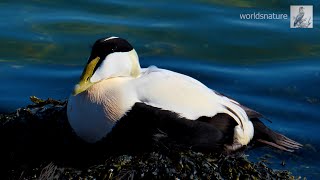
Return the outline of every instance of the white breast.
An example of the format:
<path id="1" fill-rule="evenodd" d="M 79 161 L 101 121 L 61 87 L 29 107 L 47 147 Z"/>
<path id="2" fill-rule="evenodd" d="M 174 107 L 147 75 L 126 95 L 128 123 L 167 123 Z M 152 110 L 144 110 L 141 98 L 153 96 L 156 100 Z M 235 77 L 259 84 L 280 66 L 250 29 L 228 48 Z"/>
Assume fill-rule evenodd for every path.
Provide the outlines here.
<path id="1" fill-rule="evenodd" d="M 116 122 L 118 120 L 132 107 L 136 100 L 133 95 L 130 96 L 130 93 L 125 93 L 126 89 L 124 83 L 128 80 L 125 78 L 113 78 L 111 79 L 102 81 L 90 87 L 87 91 L 82 93 L 75 96 L 71 95 L 68 102 L 68 107 L 67 111 L 69 123 L 78 136 L 88 142 L 93 143 L 101 139 L 107 135 L 112 129 Z M 126 94 L 133 98 L 126 99 L 126 96 L 123 94 Z"/>
<path id="2" fill-rule="evenodd" d="M 110 132 L 114 124 L 115 123 L 106 118 L 105 113 L 101 104 L 90 101 L 88 97 L 83 93 L 76 96 L 71 95 L 69 99 L 67 109 L 68 113 L 68 119 L 71 126 L 78 136 L 79 136 L 84 140 L 91 143 L 95 142 L 99 140 L 103 137 L 109 132 Z"/>

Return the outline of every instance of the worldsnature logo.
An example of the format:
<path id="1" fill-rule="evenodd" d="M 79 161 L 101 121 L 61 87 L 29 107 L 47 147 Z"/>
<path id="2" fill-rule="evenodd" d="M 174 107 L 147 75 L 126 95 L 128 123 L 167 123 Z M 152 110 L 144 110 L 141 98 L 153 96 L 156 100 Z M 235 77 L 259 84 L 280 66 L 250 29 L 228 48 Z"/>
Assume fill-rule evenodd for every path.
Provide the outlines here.
<path id="1" fill-rule="evenodd" d="M 313 6 L 311 5 L 291 5 L 290 8 L 290 28 L 313 28 Z"/>
<path id="2" fill-rule="evenodd" d="M 243 20 L 286 20 L 290 18 L 290 28 L 313 28 L 313 6 L 311 5 L 291 5 L 290 8 L 290 17 L 288 17 L 288 14 L 282 13 L 272 13 L 268 12 L 266 13 L 257 12 L 247 13 L 240 13 L 240 19 Z"/>

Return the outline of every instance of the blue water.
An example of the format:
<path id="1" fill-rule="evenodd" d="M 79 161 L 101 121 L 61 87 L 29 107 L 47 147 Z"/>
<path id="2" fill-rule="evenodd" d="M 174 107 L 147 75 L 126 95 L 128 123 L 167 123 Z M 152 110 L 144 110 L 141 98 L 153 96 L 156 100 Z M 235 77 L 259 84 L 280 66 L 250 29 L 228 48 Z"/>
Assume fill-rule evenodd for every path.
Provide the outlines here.
<path id="1" fill-rule="evenodd" d="M 90 53 L 90 47 L 97 38 L 112 36 L 119 36 L 125 38 L 133 44 L 140 57 L 141 65 L 145 67 L 151 65 L 169 69 L 197 78 L 211 88 L 223 93 L 260 112 L 274 122 L 265 124 L 305 145 L 303 150 L 291 154 L 276 151 L 269 148 L 258 148 L 247 152 L 249 159 L 255 161 L 264 154 L 270 154 L 270 166 L 276 169 L 288 169 L 297 175 L 301 175 L 311 179 L 320 179 L 320 158 L 318 154 L 320 146 L 320 82 L 320 1 L 270 1 L 229 0 L 221 2 L 216 0 L 186 1 L 177 0 L 166 3 L 159 1 L 105 1 L 101 0 L 85 1 L 0 1 L 0 112 L 10 112 L 29 103 L 29 96 L 34 95 L 44 98 L 66 99 L 77 81 Z M 256 12 L 267 13 L 284 13 L 289 15 L 290 4 L 314 4 L 314 29 L 289 29 L 289 20 L 240 20 L 239 14 Z M 285 166 L 280 165 L 282 161 L 286 162 Z"/>

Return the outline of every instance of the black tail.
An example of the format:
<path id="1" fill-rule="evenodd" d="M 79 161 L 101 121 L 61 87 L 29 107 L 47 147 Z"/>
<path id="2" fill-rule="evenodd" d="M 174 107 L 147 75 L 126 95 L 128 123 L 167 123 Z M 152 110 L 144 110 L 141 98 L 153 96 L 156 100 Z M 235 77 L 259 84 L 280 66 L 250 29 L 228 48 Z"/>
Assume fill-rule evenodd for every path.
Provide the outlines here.
<path id="1" fill-rule="evenodd" d="M 297 142 L 290 139 L 283 135 L 273 131 L 267 127 L 257 118 L 252 118 L 251 120 L 253 124 L 254 128 L 254 140 L 261 143 L 274 147 L 278 149 L 290 152 L 294 152 L 293 151 L 301 148 L 302 146 L 301 144 Z"/>

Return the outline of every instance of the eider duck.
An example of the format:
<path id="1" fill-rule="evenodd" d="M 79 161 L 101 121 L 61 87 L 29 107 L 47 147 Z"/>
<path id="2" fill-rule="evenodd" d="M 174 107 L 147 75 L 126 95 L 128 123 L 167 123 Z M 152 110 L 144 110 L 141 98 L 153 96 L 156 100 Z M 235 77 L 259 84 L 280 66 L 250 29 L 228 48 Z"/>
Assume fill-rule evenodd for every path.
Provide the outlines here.
<path id="1" fill-rule="evenodd" d="M 70 125 L 78 136 L 89 143 L 95 143 L 112 134 L 118 124 L 127 121 L 127 126 L 122 132 L 117 133 L 131 137 L 135 134 L 141 134 L 145 127 L 150 126 L 167 137 L 174 139 L 178 143 L 185 144 L 191 147 L 202 149 L 232 152 L 246 146 L 252 141 L 260 142 L 285 151 L 291 151 L 301 148 L 302 145 L 266 127 L 258 118 L 264 118 L 261 114 L 240 104 L 236 101 L 209 88 L 194 78 L 168 70 L 155 67 L 141 68 L 137 53 L 130 43 L 119 37 L 101 38 L 95 42 L 92 48 L 91 54 L 81 76 L 80 81 L 75 87 L 73 92 L 68 101 L 67 114 Z M 127 132 L 129 128 L 143 127 L 135 131 Z"/>

